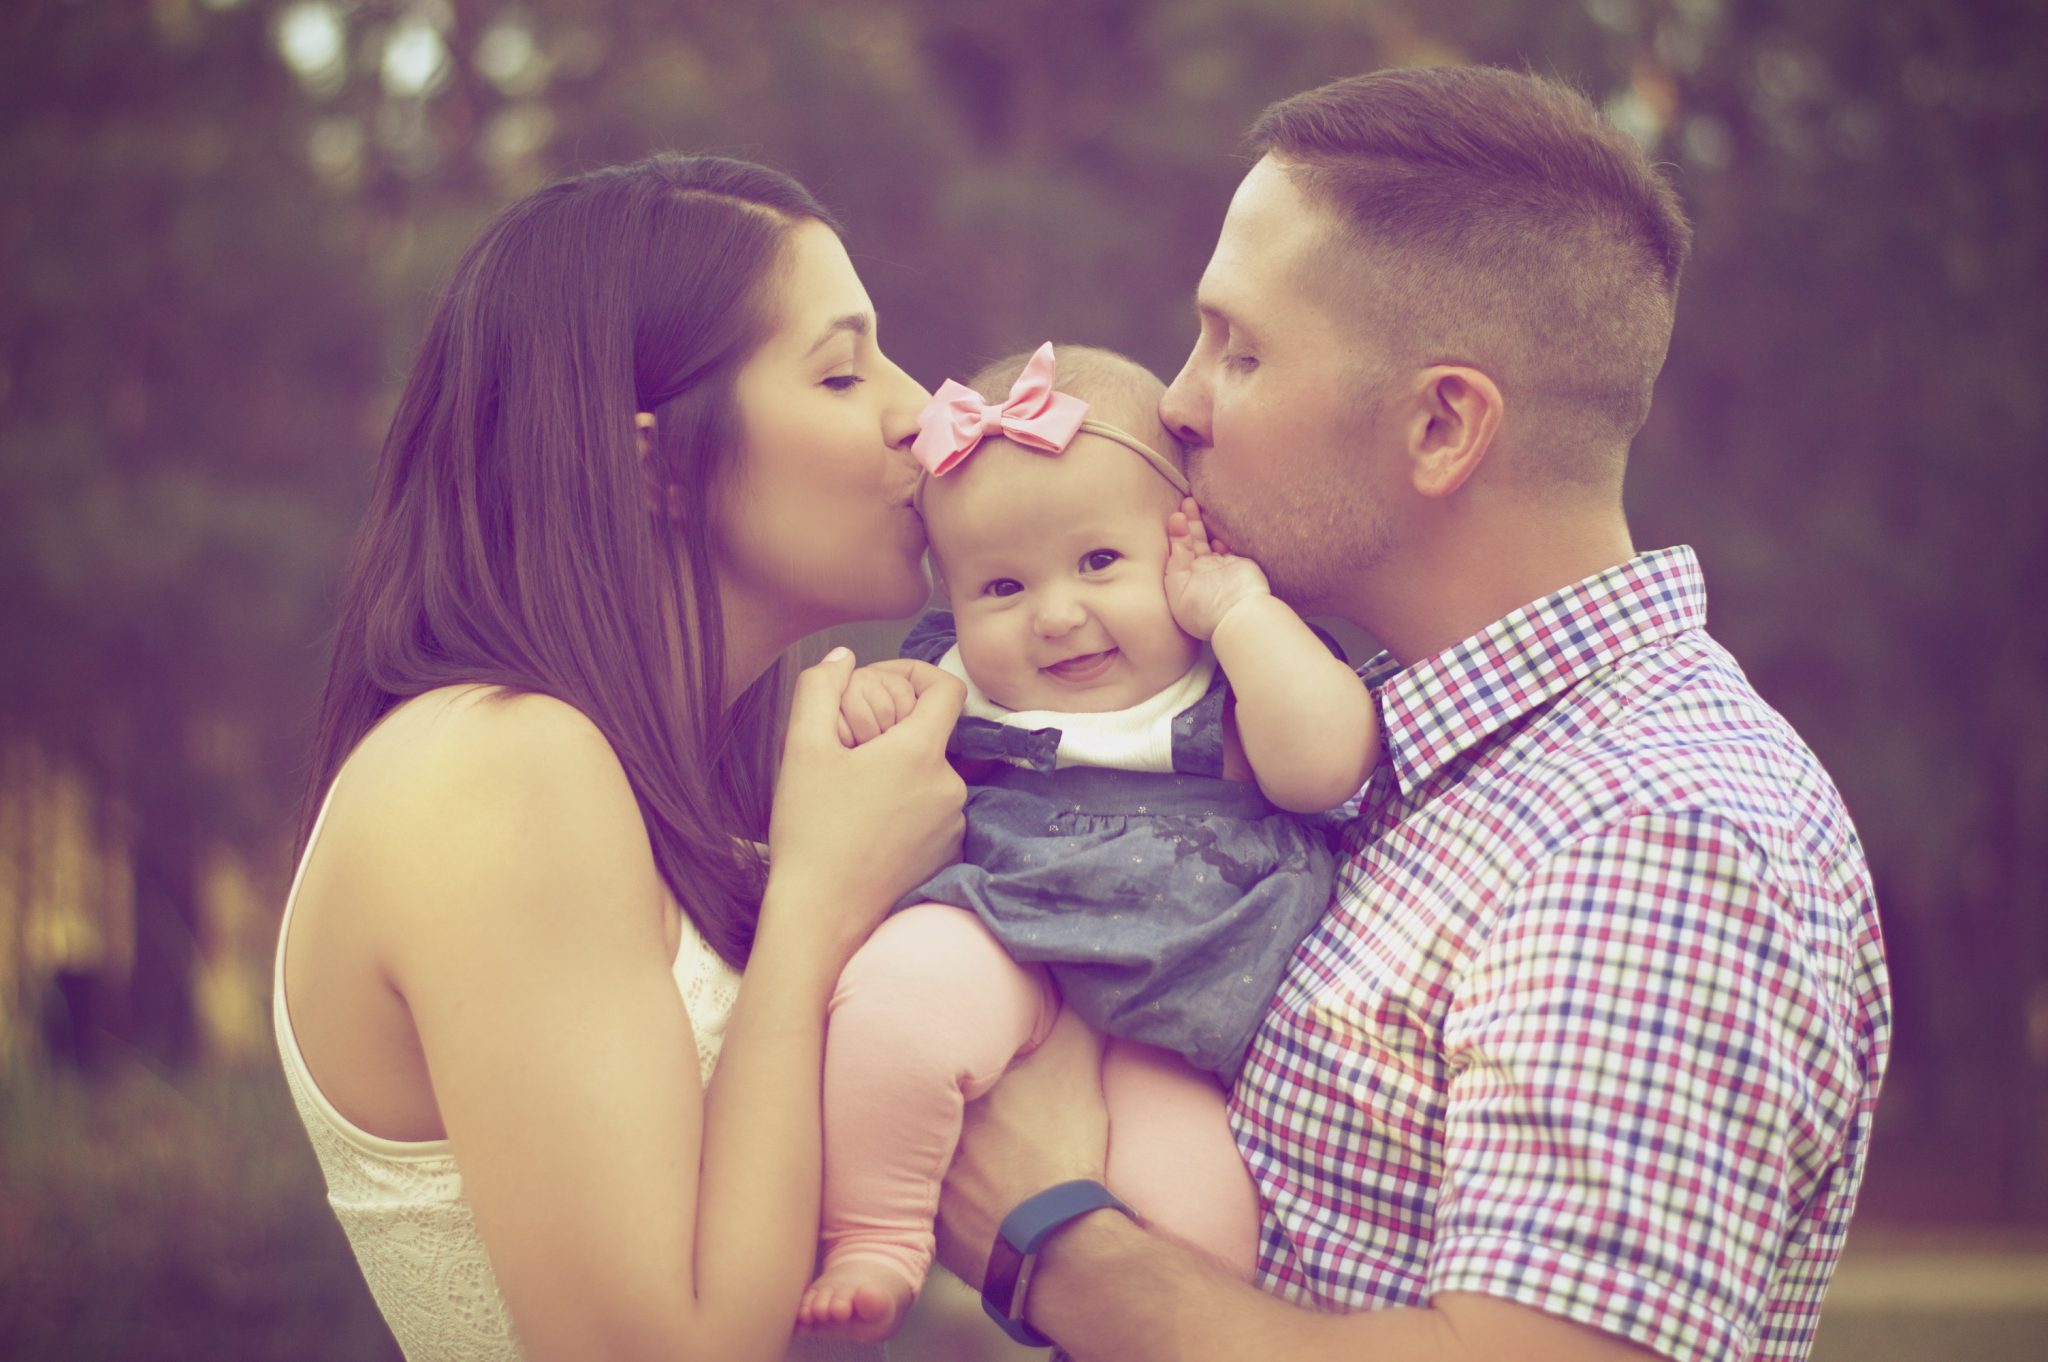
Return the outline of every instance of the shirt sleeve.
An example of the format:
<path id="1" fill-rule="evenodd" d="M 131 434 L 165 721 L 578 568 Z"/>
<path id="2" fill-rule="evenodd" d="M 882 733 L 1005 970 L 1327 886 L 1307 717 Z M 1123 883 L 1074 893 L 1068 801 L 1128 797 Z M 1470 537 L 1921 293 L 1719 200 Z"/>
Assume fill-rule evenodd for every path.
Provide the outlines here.
<path id="1" fill-rule="evenodd" d="M 1570 844 L 1534 866 L 1458 983 L 1443 1032 L 1448 1073 L 1444 1181 L 1428 1289 L 1485 1293 L 1587 1324 L 1685 1362 L 1751 1355 L 1775 1270 L 1856 1114 L 1854 1059 L 1834 1025 L 1792 895 L 1744 829 L 1710 812 L 1642 813 Z"/>

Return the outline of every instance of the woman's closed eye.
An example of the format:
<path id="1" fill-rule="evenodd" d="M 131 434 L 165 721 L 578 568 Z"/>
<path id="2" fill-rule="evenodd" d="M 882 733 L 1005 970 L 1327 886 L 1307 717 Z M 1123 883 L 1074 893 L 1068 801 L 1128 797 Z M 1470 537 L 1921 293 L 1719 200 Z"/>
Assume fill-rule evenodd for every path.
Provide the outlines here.
<path id="1" fill-rule="evenodd" d="M 842 392 L 849 391 L 866 381 L 864 377 L 856 374 L 833 375 L 823 380 L 823 385 L 836 392 Z"/>
<path id="2" fill-rule="evenodd" d="M 1096 549 L 1084 554 L 1079 562 L 1083 572 L 1099 572 L 1105 570 L 1122 558 L 1121 552 L 1111 549 Z"/>

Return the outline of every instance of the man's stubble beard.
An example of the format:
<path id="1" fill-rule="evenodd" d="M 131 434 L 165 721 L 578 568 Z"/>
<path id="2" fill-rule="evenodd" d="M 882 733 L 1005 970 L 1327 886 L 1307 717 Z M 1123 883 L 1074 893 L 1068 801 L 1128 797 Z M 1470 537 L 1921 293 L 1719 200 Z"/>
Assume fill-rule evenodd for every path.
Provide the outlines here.
<path id="1" fill-rule="evenodd" d="M 1312 485 L 1300 486 L 1244 517 L 1218 526 L 1230 549 L 1258 561 L 1275 595 L 1302 614 L 1343 614 L 1357 593 L 1358 581 L 1383 563 L 1393 548 L 1394 530 L 1385 511 L 1362 486 L 1362 478 L 1345 478 L 1328 469 L 1316 471 Z M 1210 508 L 1201 456 L 1190 450 L 1188 472 L 1195 497 L 1206 510 Z"/>
<path id="2" fill-rule="evenodd" d="M 1289 535 L 1270 563 L 1260 560 L 1275 594 L 1303 614 L 1346 614 L 1360 580 L 1385 560 L 1391 546 L 1391 530 L 1377 507 L 1355 506 L 1345 508 L 1326 501 L 1300 512 L 1299 528 Z"/>

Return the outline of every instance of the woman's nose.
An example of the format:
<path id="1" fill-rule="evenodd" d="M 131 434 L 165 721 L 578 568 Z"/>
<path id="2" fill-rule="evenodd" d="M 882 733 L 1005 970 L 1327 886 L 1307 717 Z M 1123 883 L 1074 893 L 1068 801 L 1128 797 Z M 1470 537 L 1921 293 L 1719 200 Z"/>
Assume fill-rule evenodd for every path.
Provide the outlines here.
<path id="1" fill-rule="evenodd" d="M 885 438 L 892 447 L 907 452 L 919 432 L 918 418 L 930 401 L 930 394 L 913 378 L 885 357 L 884 362 L 889 373 L 883 375 L 883 381 L 893 383 L 890 403 L 885 414 Z"/>

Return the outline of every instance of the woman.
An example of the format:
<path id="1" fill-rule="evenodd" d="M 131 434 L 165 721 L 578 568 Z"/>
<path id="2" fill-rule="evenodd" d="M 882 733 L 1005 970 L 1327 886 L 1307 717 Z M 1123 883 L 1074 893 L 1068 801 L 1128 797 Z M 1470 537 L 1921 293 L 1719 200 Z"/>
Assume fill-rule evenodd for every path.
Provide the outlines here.
<path id="1" fill-rule="evenodd" d="M 926 394 L 878 350 L 873 309 L 826 213 L 786 176 L 722 159 L 663 157 L 556 184 L 508 208 L 467 252 L 439 301 L 392 426 L 347 589 L 315 754 L 300 867 L 280 935 L 275 1012 L 280 1052 L 343 1225 L 392 1331 L 411 1358 L 768 1358 L 782 1356 L 813 1257 L 819 1178 L 818 1092 L 825 1003 L 842 963 L 892 901 L 957 851 L 963 788 L 942 759 L 960 691 L 935 672 L 922 680 L 911 724 L 855 751 L 835 738 L 838 699 L 853 661 L 841 651 L 797 678 L 779 770 L 774 760 L 786 648 L 832 622 L 909 613 L 925 598 L 908 447 Z"/>

